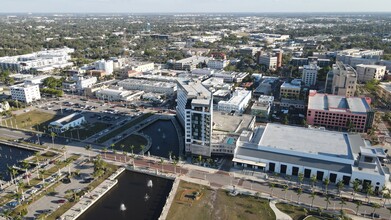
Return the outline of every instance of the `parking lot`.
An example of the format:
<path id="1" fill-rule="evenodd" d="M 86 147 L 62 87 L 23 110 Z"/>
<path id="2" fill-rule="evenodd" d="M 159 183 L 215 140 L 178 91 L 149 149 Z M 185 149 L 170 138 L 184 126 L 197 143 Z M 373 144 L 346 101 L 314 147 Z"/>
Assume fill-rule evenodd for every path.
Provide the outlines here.
<path id="1" fill-rule="evenodd" d="M 53 193 L 50 192 L 45 195 L 28 206 L 28 214 L 25 216 L 29 219 L 33 219 L 37 216 L 45 212 L 51 213 L 52 212 L 68 201 L 66 195 L 71 191 L 75 190 L 79 190 L 89 185 L 89 182 L 84 180 L 91 177 L 93 172 L 93 165 L 90 163 L 84 163 L 86 157 L 81 157 L 71 165 L 71 172 L 79 171 L 79 176 L 73 176 L 70 178 L 70 182 L 63 181 L 60 185 L 56 187 Z"/>

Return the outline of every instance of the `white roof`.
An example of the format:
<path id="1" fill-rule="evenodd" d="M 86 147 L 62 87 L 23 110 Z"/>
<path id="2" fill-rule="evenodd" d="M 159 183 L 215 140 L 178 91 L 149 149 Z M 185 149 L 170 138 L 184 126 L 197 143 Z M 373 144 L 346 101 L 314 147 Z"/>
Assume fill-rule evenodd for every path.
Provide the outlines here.
<path id="1" fill-rule="evenodd" d="M 258 145 L 266 147 L 276 148 L 286 150 L 306 153 L 327 155 L 334 156 L 340 155 L 345 157 L 349 155 L 349 141 L 346 133 L 314 129 L 276 124 L 268 123 L 265 129 Z"/>

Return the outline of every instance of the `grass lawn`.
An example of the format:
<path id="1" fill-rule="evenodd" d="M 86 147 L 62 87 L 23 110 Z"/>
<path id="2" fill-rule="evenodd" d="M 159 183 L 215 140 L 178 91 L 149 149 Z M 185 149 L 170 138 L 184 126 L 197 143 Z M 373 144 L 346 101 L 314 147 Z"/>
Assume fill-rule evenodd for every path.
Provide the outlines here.
<path id="1" fill-rule="evenodd" d="M 97 140 L 98 143 L 103 143 L 112 138 L 116 136 L 120 133 L 136 125 L 149 117 L 153 115 L 153 113 L 147 113 L 137 118 L 132 120 L 124 125 L 110 132 L 106 135 L 102 137 Z"/>
<path id="2" fill-rule="evenodd" d="M 234 197 L 228 195 L 226 191 L 220 190 L 215 190 L 195 184 L 182 181 L 179 185 L 178 190 L 170 210 L 167 219 L 180 220 L 184 219 L 188 220 L 209 219 L 218 219 L 237 220 L 241 219 L 260 220 L 272 220 L 276 219 L 274 212 L 271 209 L 267 200 L 257 198 L 250 196 L 245 196 L 241 195 Z M 195 192 L 199 192 L 200 196 L 196 199 L 188 198 Z"/>
<path id="3" fill-rule="evenodd" d="M 53 114 L 48 113 L 39 111 L 35 110 L 16 116 L 16 123 L 18 128 L 37 130 L 43 131 L 45 125 L 46 128 L 48 124 L 53 121 L 61 117 L 62 116 L 57 116 Z M 8 125 L 10 125 L 10 119 L 8 119 Z"/>
<path id="4" fill-rule="evenodd" d="M 134 148 L 133 153 L 138 154 L 140 151 L 141 153 L 141 145 L 147 145 L 147 141 L 144 137 L 137 135 L 132 134 L 124 139 L 116 143 L 114 149 L 121 151 L 123 150 L 130 153 L 132 152 L 130 148 L 133 144 Z M 124 149 L 121 148 L 121 145 L 124 145 Z"/>
<path id="5" fill-rule="evenodd" d="M 307 215 L 317 215 L 318 214 L 316 209 L 313 209 L 312 213 L 308 208 L 307 213 L 307 214 L 305 212 L 303 207 L 297 206 L 292 205 L 284 203 L 277 203 L 276 206 L 279 210 L 287 214 L 292 217 L 293 220 L 300 220 L 304 219 Z M 313 216 L 310 218 L 311 220 L 322 219 L 329 220 L 333 219 L 329 214 L 323 213 L 321 218 L 316 217 L 318 216 Z"/>
<path id="6" fill-rule="evenodd" d="M 60 135 L 61 136 L 83 140 L 95 134 L 100 132 L 109 127 L 109 124 L 104 123 L 100 122 L 97 122 L 93 124 L 89 124 L 84 128 L 77 130 L 78 129 L 73 130 L 69 130 Z"/>

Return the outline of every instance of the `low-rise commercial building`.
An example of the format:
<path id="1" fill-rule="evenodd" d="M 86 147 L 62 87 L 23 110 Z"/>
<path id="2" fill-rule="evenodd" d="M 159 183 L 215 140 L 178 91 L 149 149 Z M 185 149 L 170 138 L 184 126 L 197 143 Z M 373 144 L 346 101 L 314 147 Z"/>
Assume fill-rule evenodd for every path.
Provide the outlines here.
<path id="1" fill-rule="evenodd" d="M 170 94 L 174 94 L 176 90 L 177 87 L 175 83 L 167 82 L 152 81 L 148 80 L 138 79 L 126 79 L 119 82 L 118 83 L 119 86 L 125 88 L 123 89 L 132 90 L 137 90 L 147 92 L 161 93 Z"/>
<path id="2" fill-rule="evenodd" d="M 72 66 L 74 63 L 70 62 L 71 58 L 70 54 L 74 52 L 74 49 L 69 48 L 65 48 L 57 49 L 45 50 L 28 54 L 13 56 L 0 57 L 0 69 L 5 70 L 9 70 L 17 72 L 30 71 L 46 72 L 54 70 L 56 68 L 62 68 Z"/>
<path id="3" fill-rule="evenodd" d="M 30 103 L 34 101 L 42 99 L 41 98 L 41 93 L 40 95 L 39 85 L 25 83 L 23 84 L 19 84 L 11 86 L 10 87 L 11 95 L 13 100 L 16 100 L 27 103 Z"/>
<path id="4" fill-rule="evenodd" d="M 307 115 L 307 124 L 312 125 L 321 126 L 333 129 L 340 129 L 363 132 L 372 127 L 374 117 L 374 113 L 370 106 L 371 99 L 369 98 L 349 97 L 323 94 L 318 93 L 314 90 L 311 90 L 309 96 Z"/>
<path id="5" fill-rule="evenodd" d="M 62 133 L 70 129 L 80 126 L 86 122 L 84 115 L 78 113 L 74 113 L 70 115 L 69 115 L 57 120 L 50 123 L 48 127 L 50 131 L 58 134 Z"/>
<path id="6" fill-rule="evenodd" d="M 269 118 L 270 111 L 274 101 L 274 96 L 271 96 L 261 95 L 257 101 L 252 105 L 251 110 L 251 114 L 257 117 L 257 119 L 259 119 L 264 120 Z"/>
<path id="7" fill-rule="evenodd" d="M 379 85 L 377 92 L 377 93 L 382 100 L 387 104 L 390 109 L 391 105 L 391 82 L 381 82 Z"/>
<path id="8" fill-rule="evenodd" d="M 251 100 L 252 96 L 252 92 L 247 90 L 236 90 L 233 94 L 233 96 L 227 101 L 222 101 L 218 102 L 218 110 L 221 111 L 226 112 L 230 112 L 243 113 L 247 107 L 250 100 Z"/>
<path id="9" fill-rule="evenodd" d="M 177 70 L 184 70 L 191 71 L 195 69 L 196 69 L 199 64 L 204 63 L 206 64 L 211 58 L 207 57 L 197 56 L 193 56 L 191 57 L 176 61 L 174 64 L 174 69 Z"/>
<path id="10" fill-rule="evenodd" d="M 322 181 L 327 178 L 332 184 L 341 181 L 346 185 L 350 185 L 352 181 L 357 180 L 361 181 L 364 185 L 372 186 L 375 190 L 379 190 L 385 185 L 389 183 L 390 172 L 382 164 L 387 155 L 382 148 L 374 148 L 358 134 L 351 134 L 310 128 L 306 128 L 276 124 L 268 124 L 264 127 L 258 127 L 253 131 L 243 131 L 236 145 L 233 162 L 236 167 L 242 167 L 286 175 L 297 176 L 301 173 L 304 177 L 309 179 L 314 176 L 318 181 Z"/>
<path id="11" fill-rule="evenodd" d="M 229 61 L 227 60 L 218 60 L 212 59 L 210 60 L 209 60 L 207 64 L 208 68 L 221 70 L 224 69 L 227 65 L 228 67 Z"/>
<path id="12" fill-rule="evenodd" d="M 356 66 L 356 67 L 358 82 L 364 83 L 373 80 L 381 80 L 384 78 L 386 71 L 386 66 L 374 65 L 370 65 L 360 64 Z"/>
<path id="13" fill-rule="evenodd" d="M 132 91 L 124 90 L 120 87 L 121 88 L 113 89 L 108 88 L 106 89 L 101 89 L 95 92 L 95 96 L 99 99 L 111 101 L 131 101 L 139 99 L 142 94 L 143 96 L 144 92 L 142 91 Z"/>
<path id="14" fill-rule="evenodd" d="M 280 90 L 280 97 L 282 98 L 295 99 L 299 99 L 301 90 L 301 85 L 295 83 L 291 83 L 285 82 L 281 85 Z"/>

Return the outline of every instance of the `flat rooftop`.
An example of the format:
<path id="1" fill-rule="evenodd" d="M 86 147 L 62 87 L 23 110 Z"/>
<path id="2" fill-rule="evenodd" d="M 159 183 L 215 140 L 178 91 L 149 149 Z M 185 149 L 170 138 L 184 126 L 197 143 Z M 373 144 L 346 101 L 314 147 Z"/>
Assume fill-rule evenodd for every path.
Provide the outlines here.
<path id="1" fill-rule="evenodd" d="M 210 91 L 201 84 L 201 82 L 197 82 L 184 80 L 178 80 L 178 81 L 183 88 L 184 88 L 187 93 L 188 96 L 197 97 L 206 99 L 210 99 L 212 95 Z"/>
<path id="2" fill-rule="evenodd" d="M 349 97 L 333 95 L 323 94 L 318 93 L 314 94 L 310 94 L 308 104 L 308 109 L 321 110 L 339 112 L 350 112 L 360 114 L 365 114 L 372 109 L 367 102 L 365 98 L 355 97 Z"/>
<path id="3" fill-rule="evenodd" d="M 338 132 L 313 129 L 269 123 L 265 128 L 258 144 L 259 146 L 275 148 L 286 150 L 312 154 L 334 156 L 345 158 L 351 158 L 349 139 L 347 133 Z"/>
<path id="4" fill-rule="evenodd" d="M 223 112 L 215 111 L 213 113 L 213 122 L 214 120 L 213 130 L 217 130 L 222 131 L 233 133 L 238 133 L 242 131 L 244 129 L 248 129 L 252 123 L 253 121 L 254 116 L 250 115 L 244 115 L 240 116 L 236 115 L 231 115 L 227 113 Z"/>
<path id="5" fill-rule="evenodd" d="M 379 86 L 388 92 L 391 93 L 391 82 L 383 82 L 379 84 Z"/>

